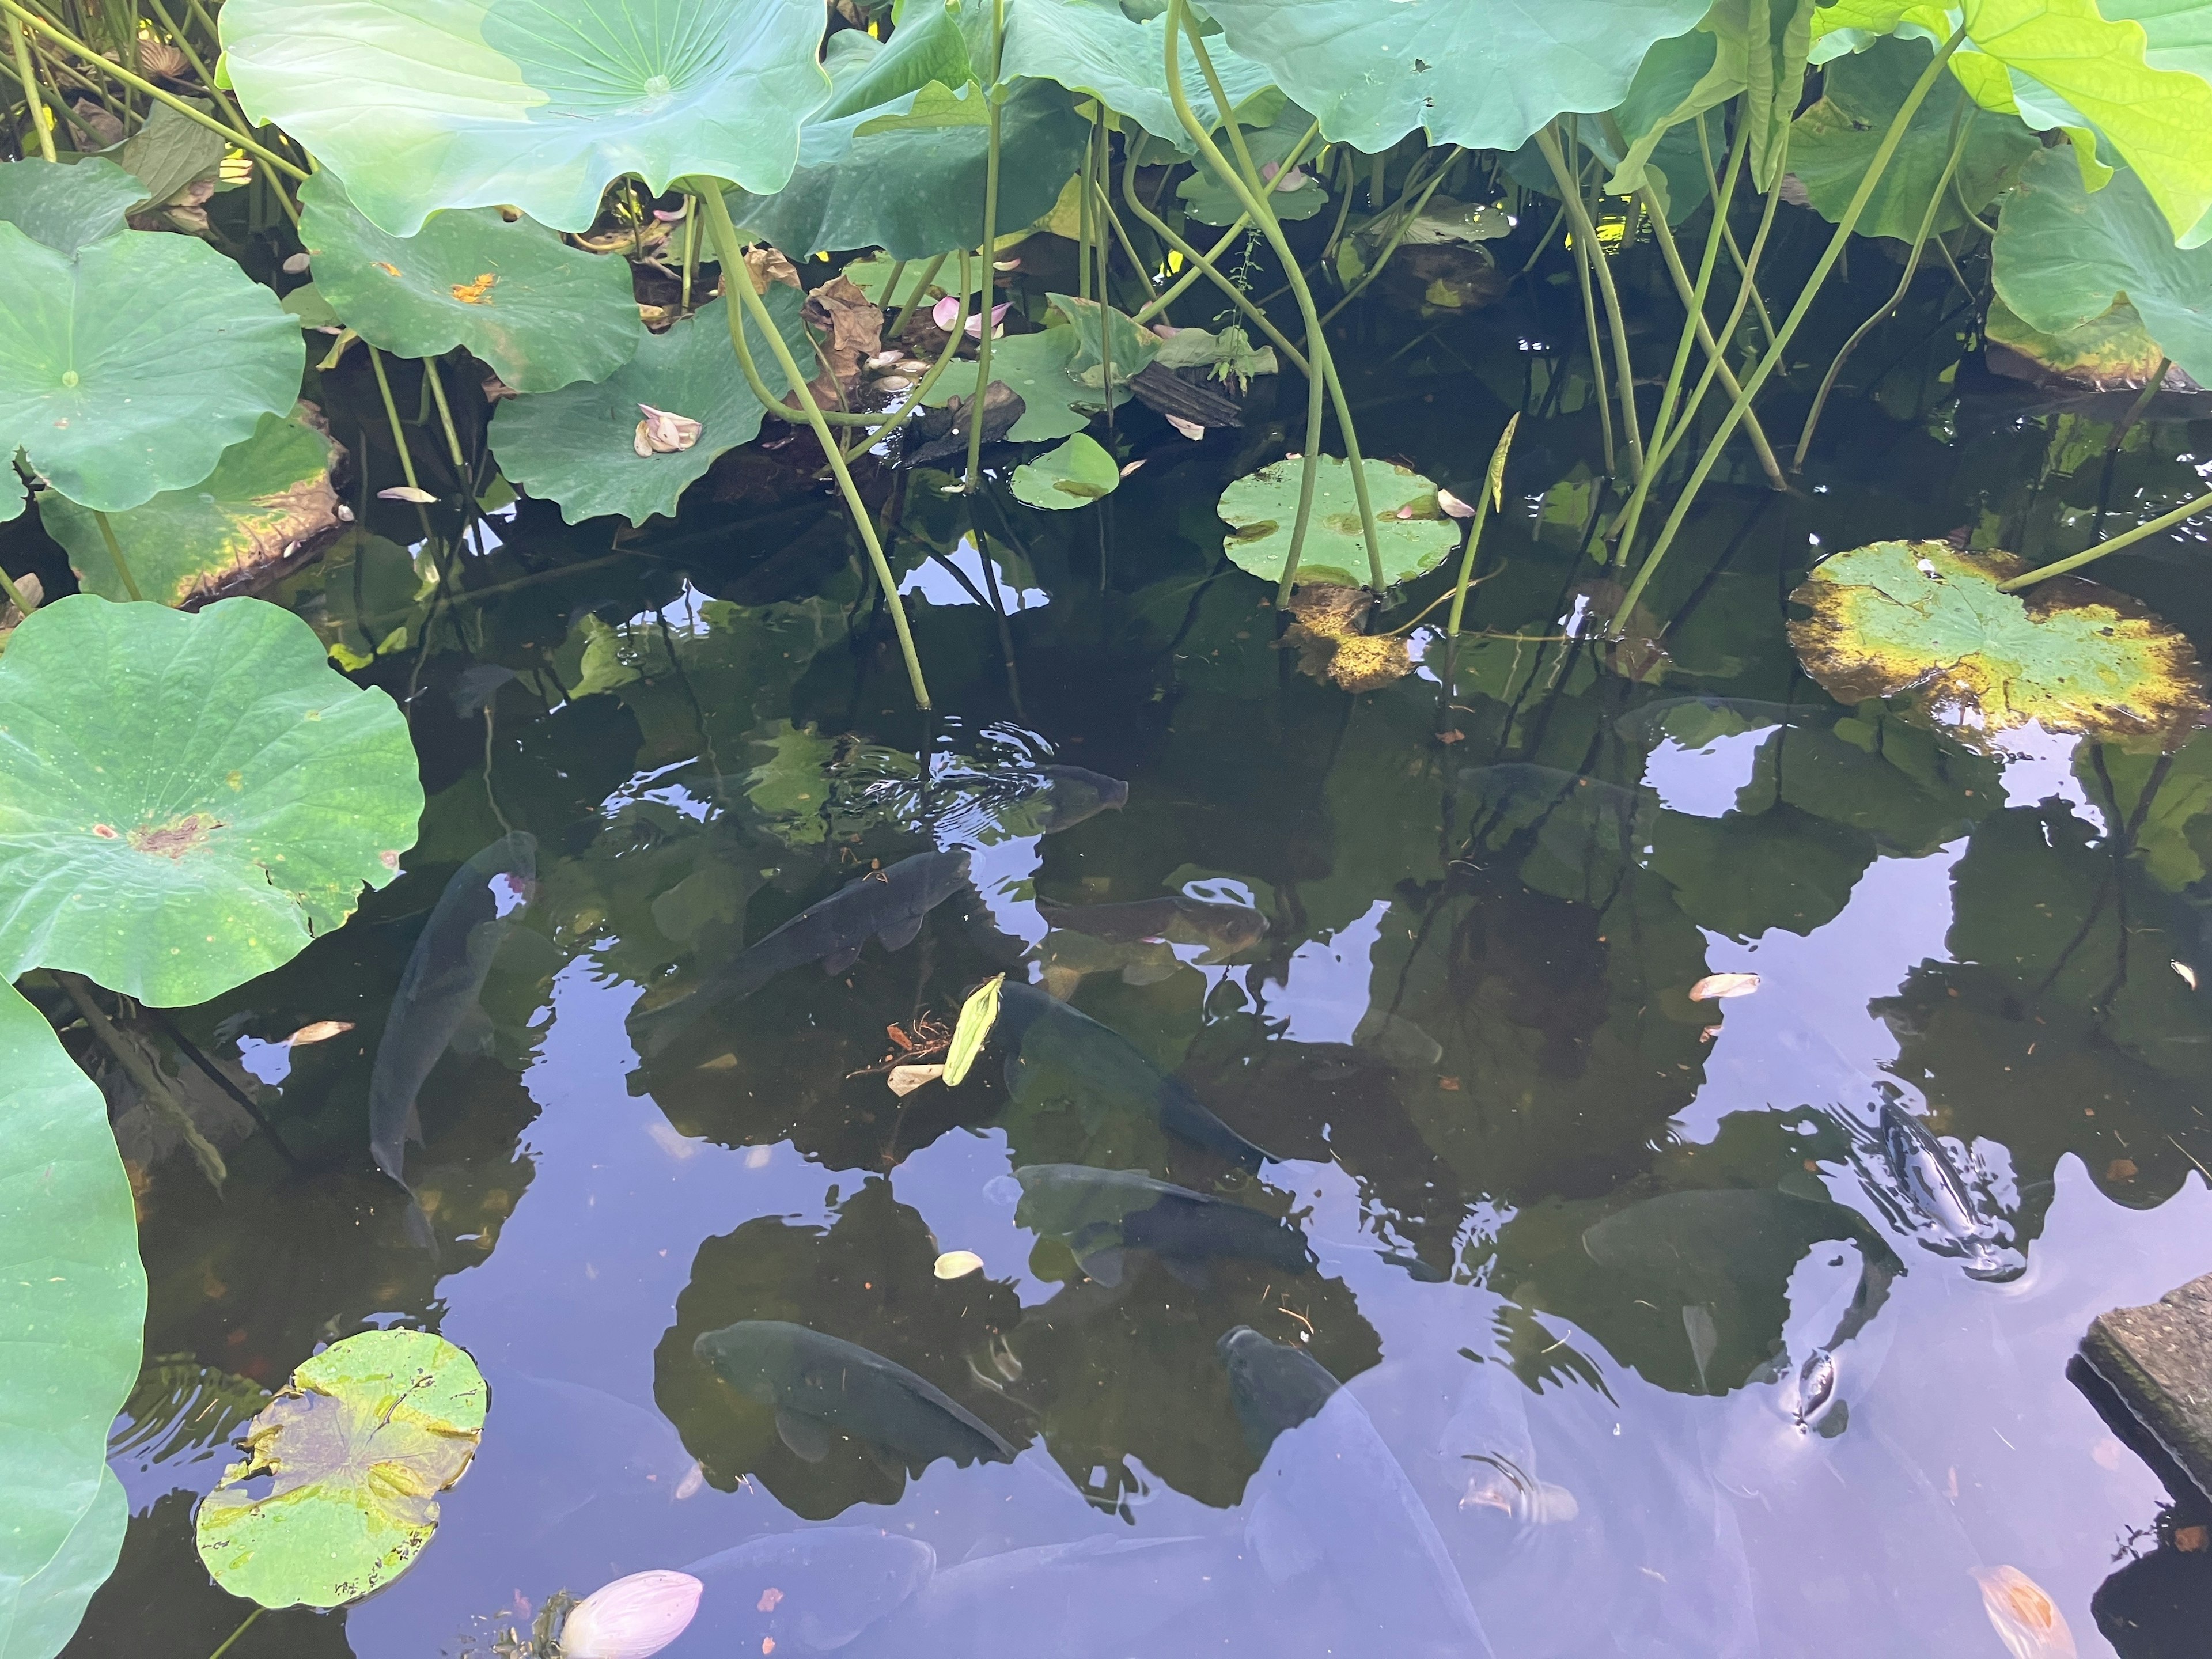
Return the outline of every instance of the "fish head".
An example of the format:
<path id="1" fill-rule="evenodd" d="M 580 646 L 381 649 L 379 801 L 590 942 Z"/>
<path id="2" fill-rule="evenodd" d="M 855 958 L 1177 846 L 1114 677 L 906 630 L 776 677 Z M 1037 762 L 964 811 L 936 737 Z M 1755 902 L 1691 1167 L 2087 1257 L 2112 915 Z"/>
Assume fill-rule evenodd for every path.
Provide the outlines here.
<path id="1" fill-rule="evenodd" d="M 1128 783 L 1080 767 L 1054 766 L 1042 769 L 1046 782 L 1042 827 L 1046 834 L 1068 829 L 1104 811 L 1121 809 L 1127 802 Z"/>
<path id="2" fill-rule="evenodd" d="M 1237 1326 L 1217 1341 L 1217 1354 L 1228 1371 L 1232 1397 L 1249 1449 L 1262 1458 L 1278 1435 L 1313 1418 L 1341 1386 L 1336 1378 L 1304 1352 L 1272 1341 L 1248 1326 Z"/>
<path id="3" fill-rule="evenodd" d="M 776 1401 L 779 1377 L 794 1372 L 799 1356 L 778 1321 L 744 1321 L 726 1328 L 704 1333 L 694 1341 L 696 1356 L 737 1393 L 758 1403 L 772 1405 Z"/>

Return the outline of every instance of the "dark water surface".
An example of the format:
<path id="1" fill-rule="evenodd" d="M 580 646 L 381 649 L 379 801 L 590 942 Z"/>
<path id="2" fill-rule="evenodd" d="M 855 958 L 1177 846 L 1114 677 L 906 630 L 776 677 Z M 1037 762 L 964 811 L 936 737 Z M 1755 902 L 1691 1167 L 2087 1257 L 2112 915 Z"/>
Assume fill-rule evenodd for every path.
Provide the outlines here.
<path id="1" fill-rule="evenodd" d="M 1106 508 L 977 507 L 992 569 L 944 475 L 911 477 L 896 549 L 940 714 L 917 718 L 833 502 L 734 456 L 673 525 L 570 526 L 527 504 L 429 588 L 413 509 L 393 507 L 278 593 L 410 706 L 431 805 L 400 880 L 289 967 L 186 1019 L 212 1051 L 244 1059 L 301 1170 L 241 1138 L 220 1201 L 180 1157 L 143 1160 L 152 1372 L 116 1437 L 135 1516 L 122 1562 L 71 1653 L 204 1656 L 243 1610 L 209 1587 L 191 1549 L 191 1509 L 222 1473 L 225 1431 L 320 1345 L 368 1327 L 427 1325 L 471 1351 L 493 1390 L 482 1450 L 417 1564 L 343 1616 L 272 1615 L 233 1655 L 477 1653 L 548 1597 L 645 1568 L 693 1566 L 709 1587 L 685 1655 L 1472 1655 L 1520 1656 L 2001 1654 L 1975 1575 L 2009 1565 L 2048 1590 L 2087 1653 L 2184 1653 L 2152 1627 L 2191 1571 L 2159 1485 L 2067 1378 L 2087 1321 L 2212 1268 L 2212 984 L 2203 926 L 2204 756 L 2185 751 L 2137 813 L 2149 762 L 2038 735 L 1992 760 L 1881 709 L 1837 707 L 1794 667 L 1785 598 L 1820 550 L 1948 532 L 2048 557 L 2191 495 L 2212 427 L 2161 403 L 2109 465 L 2104 446 L 2129 399 L 2038 403 L 1927 346 L 1933 312 L 1883 334 L 1893 369 L 1829 422 L 1802 493 L 1717 488 L 1652 595 L 1666 635 L 1601 649 L 1561 625 L 1610 601 L 1579 541 L 1595 426 L 1511 338 L 1474 369 L 1411 350 L 1363 382 L 1364 441 L 1469 496 L 1510 408 L 1529 405 L 1449 696 L 1443 642 L 1418 634 L 1419 674 L 1356 698 L 1297 673 L 1261 584 L 1223 562 L 1213 496 L 1281 439 L 1263 422 L 1193 446 L 1135 410 L 1126 435 L 1150 460 Z M 410 1243 L 406 1196 L 369 1159 L 369 1073 L 408 955 L 455 869 L 511 830 L 535 837 L 535 875 L 483 984 L 489 1046 L 436 1062 L 405 1164 L 437 1249 Z M 695 1340 L 747 1320 L 808 1326 L 916 1373 L 1014 1452 L 921 1463 L 914 1429 L 786 1421 L 707 1367 Z M 842 973 L 801 963 L 716 1002 L 713 971 L 860 872 L 935 849 L 966 849 L 969 875 L 897 950 L 872 938 Z M 994 971 L 1064 990 L 1100 1030 L 1022 999 L 969 1082 L 895 1096 L 872 1066 Z M 2205 640 L 2200 547 L 2168 538 L 2112 563 L 2112 579 Z M 1134 1171 L 1245 1207 L 1237 1213 L 1089 1176 L 1009 1178 L 1039 1164 Z M 632 1011 L 706 981 L 663 1052 L 641 1060 Z M 1261 913 L 1204 909 L 1085 922 L 1083 909 L 1185 896 Z M 1750 996 L 1692 1003 L 1691 986 L 1722 971 L 1759 975 Z M 358 1027 L 315 1048 L 270 1046 L 320 1018 Z M 1067 766 L 1127 781 L 1125 805 L 1066 782 Z"/>

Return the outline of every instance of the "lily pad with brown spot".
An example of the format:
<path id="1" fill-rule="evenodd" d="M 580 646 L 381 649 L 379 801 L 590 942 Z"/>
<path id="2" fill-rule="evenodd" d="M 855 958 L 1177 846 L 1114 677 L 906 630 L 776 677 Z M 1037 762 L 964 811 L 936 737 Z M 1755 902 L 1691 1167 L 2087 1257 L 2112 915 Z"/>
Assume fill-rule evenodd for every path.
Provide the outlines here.
<path id="1" fill-rule="evenodd" d="M 212 474 L 193 487 L 164 491 L 138 507 L 109 516 L 109 524 L 143 597 L 174 606 L 202 601 L 269 577 L 289 556 L 313 554 L 319 541 L 340 526 L 330 471 L 340 451 L 329 437 L 299 419 L 264 416 L 252 437 L 225 450 Z M 48 532 L 63 544 L 83 590 L 118 600 L 129 598 L 93 512 L 51 490 L 40 495 L 40 518 Z"/>
<path id="2" fill-rule="evenodd" d="M 404 717 L 386 692 L 356 688 L 330 667 L 314 631 L 290 612 L 256 599 L 223 599 L 193 613 L 79 594 L 40 607 L 13 630 L 0 664 L 0 978 L 37 966 L 74 970 L 154 1006 L 196 1004 L 279 965 L 351 915 L 364 886 L 382 887 L 395 877 L 398 852 L 413 843 L 423 799 Z"/>
<path id="3" fill-rule="evenodd" d="M 412 238 L 392 237 L 356 211 L 335 177 L 325 171 L 301 187 L 301 236 L 311 256 L 316 289 L 337 316 L 370 343 L 406 357 L 429 358 L 463 345 L 489 365 L 504 383 L 526 394 L 604 380 L 632 359 L 642 338 L 627 259 L 585 252 L 529 219 L 509 220 L 494 208 L 435 213 Z"/>
<path id="4" fill-rule="evenodd" d="M 298 1367 L 290 1382 L 246 1427 L 240 1443 L 248 1455 L 228 1468 L 198 1512 L 196 1539 L 202 1560 L 225 1590 L 268 1607 L 337 1607 L 370 1594 L 404 1571 L 432 1538 L 439 1519 L 438 1495 L 461 1479 L 479 1443 L 489 1398 L 485 1382 L 469 1354 L 435 1334 L 408 1329 L 365 1332 L 336 1344 Z"/>
<path id="5" fill-rule="evenodd" d="M 1992 372 L 2046 387 L 2084 388 L 2094 391 L 2138 390 L 2146 386 L 2165 357 L 2130 302 L 2123 297 L 2106 313 L 2058 334 L 2046 334 L 2027 324 L 1998 298 L 1991 298 L 1984 324 L 1985 358 Z M 2168 392 L 2189 392 L 2197 389 L 2194 381 L 2178 367 L 2167 366 L 2162 384 Z"/>
<path id="6" fill-rule="evenodd" d="M 1459 525 L 1443 510 L 1434 483 L 1403 466 L 1370 459 L 1364 465 L 1387 585 L 1397 585 L 1434 568 L 1458 544 Z M 1218 514 L 1231 526 L 1224 547 L 1231 561 L 1248 572 L 1271 581 L 1280 580 L 1297 512 L 1303 460 L 1288 458 L 1232 482 L 1219 499 Z M 1297 575 L 1300 583 L 1365 586 L 1371 574 L 1350 463 L 1325 455 L 1317 460 L 1319 476 Z"/>
<path id="7" fill-rule="evenodd" d="M 1812 614 L 1788 624 L 1792 642 L 1808 672 L 1832 696 L 1845 702 L 1909 695 L 1933 721 L 1978 749 L 1996 750 L 2001 734 L 2034 721 L 2047 730 L 2176 747 L 2211 716 L 2203 669 L 2188 639 L 2128 596 L 2085 580 L 2059 577 L 2016 595 L 2000 592 L 1997 584 L 2025 570 L 2024 562 L 2011 554 L 1960 552 L 1946 543 L 1884 542 L 1839 553 L 1820 564 L 1791 598 Z"/>

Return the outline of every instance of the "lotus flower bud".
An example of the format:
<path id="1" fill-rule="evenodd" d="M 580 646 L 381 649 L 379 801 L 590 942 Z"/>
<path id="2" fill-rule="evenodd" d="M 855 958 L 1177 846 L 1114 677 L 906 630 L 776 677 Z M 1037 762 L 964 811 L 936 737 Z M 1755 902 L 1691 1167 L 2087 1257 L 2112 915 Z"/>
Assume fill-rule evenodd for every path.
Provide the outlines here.
<path id="1" fill-rule="evenodd" d="M 693 1619 L 704 1586 L 700 1580 L 684 1572 L 650 1570 L 620 1578 L 593 1592 L 568 1613 L 559 1634 L 561 1659 L 646 1659 L 676 1641 Z"/>

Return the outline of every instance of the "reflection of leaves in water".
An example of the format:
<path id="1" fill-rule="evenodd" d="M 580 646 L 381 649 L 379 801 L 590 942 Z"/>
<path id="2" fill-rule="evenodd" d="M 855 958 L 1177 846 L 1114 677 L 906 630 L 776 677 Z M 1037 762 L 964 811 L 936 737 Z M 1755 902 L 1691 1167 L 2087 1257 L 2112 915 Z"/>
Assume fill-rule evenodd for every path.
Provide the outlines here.
<path id="1" fill-rule="evenodd" d="M 262 1410 L 269 1398 L 268 1390 L 248 1379 L 197 1363 L 188 1353 L 149 1357 L 110 1437 L 108 1455 L 153 1464 L 183 1457 L 204 1458 L 228 1446 L 239 1425 Z"/>
<path id="2" fill-rule="evenodd" d="M 761 1217 L 699 1246 L 688 1285 L 677 1298 L 675 1322 L 655 1350 L 655 1399 L 714 1486 L 728 1492 L 750 1474 L 788 1507 L 808 1519 L 826 1520 L 857 1503 L 891 1504 L 904 1489 L 908 1477 L 895 1455 L 874 1455 L 857 1440 L 835 1438 L 823 1462 L 804 1462 L 778 1437 L 772 1409 L 738 1395 L 696 1358 L 692 1346 L 701 1334 L 744 1320 L 783 1320 L 857 1344 L 916 1373 L 1019 1444 L 1024 1434 L 1025 1413 L 975 1378 L 971 1361 L 988 1376 L 991 1340 L 1019 1318 L 1018 1303 L 1009 1287 L 979 1273 L 941 1281 L 933 1273 L 939 1249 L 917 1212 L 893 1199 L 889 1184 L 870 1179 L 840 1206 L 830 1228 L 795 1224 L 779 1217 Z"/>

